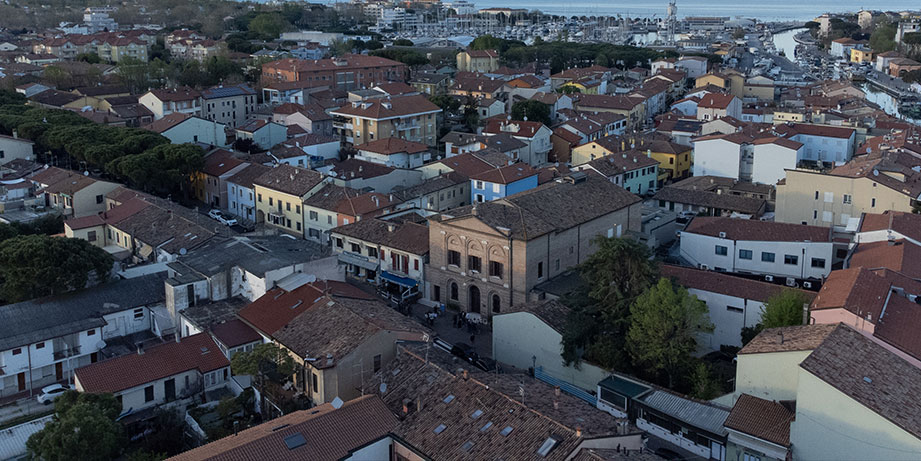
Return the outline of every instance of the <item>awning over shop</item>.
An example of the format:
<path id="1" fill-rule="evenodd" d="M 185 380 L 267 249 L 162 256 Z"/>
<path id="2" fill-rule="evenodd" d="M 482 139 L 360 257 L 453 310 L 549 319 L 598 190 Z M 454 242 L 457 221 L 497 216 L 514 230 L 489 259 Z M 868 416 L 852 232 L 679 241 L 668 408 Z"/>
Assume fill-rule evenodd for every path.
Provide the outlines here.
<path id="1" fill-rule="evenodd" d="M 368 259 L 348 252 L 343 252 L 338 255 L 338 259 L 340 262 L 357 266 L 367 269 L 372 270 L 378 270 L 378 263 L 369 261 Z"/>
<path id="2" fill-rule="evenodd" d="M 382 279 L 404 286 L 410 288 L 414 287 L 418 285 L 418 281 L 407 277 L 401 277 L 386 271 L 382 271 L 380 275 Z"/>

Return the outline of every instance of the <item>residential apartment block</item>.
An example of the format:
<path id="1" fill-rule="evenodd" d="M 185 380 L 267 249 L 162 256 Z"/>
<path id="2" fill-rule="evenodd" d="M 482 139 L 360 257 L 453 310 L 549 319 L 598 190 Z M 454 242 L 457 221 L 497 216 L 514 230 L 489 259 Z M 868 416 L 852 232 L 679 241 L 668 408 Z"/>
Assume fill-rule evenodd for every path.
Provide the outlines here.
<path id="1" fill-rule="evenodd" d="M 255 89 L 243 84 L 225 87 L 221 86 L 208 89 L 202 91 L 202 117 L 209 120 L 223 124 L 232 128 L 241 125 L 247 121 L 249 115 L 256 109 L 256 94 Z"/>
<path id="2" fill-rule="evenodd" d="M 361 101 L 356 101 L 330 112 L 335 118 L 332 126 L 342 135 L 345 142 L 354 145 L 359 145 L 386 138 L 398 138 L 431 146 L 436 144 L 438 134 L 437 117 L 441 112 L 440 108 L 429 101 L 425 96 L 417 95 L 395 97 L 373 98 Z"/>
<path id="3" fill-rule="evenodd" d="M 406 80 L 408 72 L 405 64 L 380 57 L 350 54 L 335 58 L 316 60 L 284 59 L 263 64 L 262 69 L 262 82 L 301 82 L 305 84 L 304 88 L 325 87 L 346 90 L 369 88 L 379 84 L 396 81 L 401 82 Z"/>

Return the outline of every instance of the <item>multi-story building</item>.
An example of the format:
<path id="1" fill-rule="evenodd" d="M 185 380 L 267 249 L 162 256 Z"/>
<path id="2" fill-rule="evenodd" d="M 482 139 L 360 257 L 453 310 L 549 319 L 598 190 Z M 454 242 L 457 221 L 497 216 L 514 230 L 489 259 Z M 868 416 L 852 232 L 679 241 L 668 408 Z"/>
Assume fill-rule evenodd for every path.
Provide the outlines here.
<path id="1" fill-rule="evenodd" d="M 346 265 L 348 274 L 362 280 L 366 280 L 380 286 L 396 301 L 401 302 L 421 292 L 425 282 L 424 271 L 428 259 L 429 241 L 429 231 L 427 226 L 412 222 L 393 222 L 381 219 L 371 218 L 334 228 L 330 232 L 333 250 L 338 256 L 340 262 Z"/>
<path id="2" fill-rule="evenodd" d="M 831 229 L 823 227 L 720 217 L 695 217 L 681 233 L 680 256 L 689 263 L 702 269 L 802 280 L 821 280 L 830 273 L 835 257 L 834 245 Z"/>
<path id="3" fill-rule="evenodd" d="M 479 72 L 484 73 L 493 72 L 499 68 L 499 53 L 495 50 L 466 50 L 457 54 L 456 58 L 458 71 L 473 72 Z"/>
<path id="4" fill-rule="evenodd" d="M 39 199 L 44 202 L 44 206 L 54 208 L 60 211 L 64 216 L 78 218 L 95 214 L 105 210 L 104 195 L 118 188 L 119 184 L 95 179 L 70 170 L 65 170 L 55 167 L 50 167 L 41 170 L 28 178 L 36 188 Z"/>
<path id="5" fill-rule="evenodd" d="M 302 88 L 326 87 L 347 90 L 371 88 L 379 84 L 395 81 L 401 82 L 406 80 L 408 72 L 405 64 L 379 57 L 360 55 L 346 55 L 337 58 L 317 60 L 284 59 L 267 63 L 262 66 L 262 78 L 264 82 L 302 82 L 306 85 Z"/>
<path id="6" fill-rule="evenodd" d="M 524 143 L 527 146 L 521 149 L 518 159 L 534 167 L 540 167 L 547 163 L 549 153 L 553 147 L 551 141 L 552 130 L 540 122 L 492 119 L 488 121 L 482 132 L 484 135 L 491 136 L 503 134 L 508 135 Z"/>
<path id="7" fill-rule="evenodd" d="M 334 119 L 333 126 L 343 137 L 345 142 L 354 145 L 358 145 L 385 138 L 399 138 L 432 146 L 436 144 L 438 133 L 437 116 L 442 110 L 422 95 L 405 96 L 369 99 L 362 101 L 356 101 L 330 112 Z"/>
<path id="8" fill-rule="evenodd" d="M 538 171 L 534 169 L 525 163 L 520 162 L 509 165 L 484 171 L 470 176 L 470 203 L 480 203 L 501 198 L 534 188 L 538 186 Z"/>
<path id="9" fill-rule="evenodd" d="M 227 186 L 227 200 L 226 208 L 230 213 L 234 215 L 252 222 L 256 222 L 256 214 L 255 210 L 256 206 L 255 193 L 253 182 L 256 178 L 270 170 L 270 167 L 259 164 L 248 164 L 246 167 L 238 171 L 224 181 Z"/>
<path id="10" fill-rule="evenodd" d="M 223 124 L 232 128 L 241 125 L 247 121 L 248 115 L 254 111 L 256 106 L 256 93 L 254 89 L 244 84 L 224 87 L 220 86 L 207 89 L 201 92 L 202 102 L 202 114 L 203 118 Z"/>
<path id="11" fill-rule="evenodd" d="M 821 226 L 845 226 L 850 219 L 859 217 L 863 213 L 879 213 L 886 210 L 912 212 L 921 197 L 921 173 L 915 170 L 921 167 L 921 161 L 912 154 L 894 151 L 859 157 L 825 174 L 804 170 L 787 170 L 785 180 L 777 185 L 776 221 Z"/>
<path id="12" fill-rule="evenodd" d="M 593 173 L 578 172 L 569 176 L 533 189 L 497 200 L 454 209 L 430 219 L 430 261 L 426 269 L 427 298 L 432 302 L 458 305 L 461 310 L 486 317 L 514 305 L 527 301 L 534 286 L 561 274 L 588 258 L 596 250 L 595 237 L 619 237 L 630 231 L 639 231 L 641 227 L 641 199 Z"/>
<path id="13" fill-rule="evenodd" d="M 70 382 L 75 369 L 104 359 L 105 341 L 111 341 L 144 331 L 156 329 L 156 317 L 151 310 L 164 307 L 164 274 L 153 274 L 128 280 L 114 281 L 85 290 L 65 295 L 11 304 L 0 307 L 0 366 L 3 372 L 0 378 L 0 396 L 8 397 L 30 391 L 36 393 L 44 386 L 58 382 Z"/>
<path id="14" fill-rule="evenodd" d="M 643 142 L 636 148 L 642 151 L 646 151 L 650 157 L 658 162 L 659 181 L 660 185 L 667 181 L 676 181 L 684 179 L 690 175 L 692 148 L 689 146 L 662 140 L 652 140 L 654 141 Z"/>
<path id="15" fill-rule="evenodd" d="M 148 109 L 154 114 L 154 118 L 158 120 L 169 114 L 177 112 L 200 117 L 202 116 L 202 100 L 201 93 L 191 88 L 185 87 L 186 88 L 164 89 L 154 89 L 147 92 L 138 99 L 140 103 Z"/>
<path id="16" fill-rule="evenodd" d="M 196 199 L 218 209 L 229 209 L 228 188 L 227 179 L 246 168 L 250 164 L 239 159 L 235 158 L 233 152 L 223 149 L 218 149 L 206 154 L 202 168 L 192 175 L 192 191 Z"/>
<path id="17" fill-rule="evenodd" d="M 640 195 L 653 193 L 657 190 L 659 173 L 659 162 L 643 151 L 634 149 L 623 151 L 612 151 L 605 146 L 607 138 L 602 138 L 601 140 L 576 147 L 573 152 L 579 151 L 579 157 L 585 156 L 587 151 L 592 151 L 588 155 L 592 160 L 573 167 L 580 171 L 591 170 L 605 177 L 611 182 L 622 187 L 627 191 Z M 620 140 L 610 140 L 615 143 Z"/>
<path id="18" fill-rule="evenodd" d="M 278 229 L 283 232 L 299 236 L 304 236 L 302 206 L 305 199 L 309 197 L 324 185 L 324 176 L 314 171 L 285 164 L 280 164 L 253 180 L 256 197 L 256 222 L 265 222 L 267 226 Z"/>
<path id="19" fill-rule="evenodd" d="M 848 161 L 855 154 L 856 138 L 856 130 L 852 128 L 800 123 L 785 125 L 779 125 L 774 128 L 775 132 L 789 139 L 803 144 L 802 156 L 798 159 L 822 163 L 829 163 L 840 165 Z"/>
<path id="20" fill-rule="evenodd" d="M 355 146 L 358 151 L 355 158 L 366 161 L 396 168 L 412 169 L 418 167 L 432 159 L 428 145 L 421 143 L 390 137 Z"/>

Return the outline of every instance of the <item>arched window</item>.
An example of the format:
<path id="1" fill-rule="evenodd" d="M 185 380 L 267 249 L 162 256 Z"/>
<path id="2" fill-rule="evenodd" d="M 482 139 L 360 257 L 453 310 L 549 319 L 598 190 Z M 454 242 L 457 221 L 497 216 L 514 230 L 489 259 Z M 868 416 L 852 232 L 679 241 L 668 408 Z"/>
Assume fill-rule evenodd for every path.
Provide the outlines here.
<path id="1" fill-rule="evenodd" d="M 458 286 L 456 283 L 452 282 L 450 286 L 450 299 L 455 301 L 458 300 Z"/>
<path id="2" fill-rule="evenodd" d="M 501 303 L 500 298 L 498 294 L 494 294 L 492 297 L 492 312 L 495 313 L 500 313 L 500 309 Z"/>

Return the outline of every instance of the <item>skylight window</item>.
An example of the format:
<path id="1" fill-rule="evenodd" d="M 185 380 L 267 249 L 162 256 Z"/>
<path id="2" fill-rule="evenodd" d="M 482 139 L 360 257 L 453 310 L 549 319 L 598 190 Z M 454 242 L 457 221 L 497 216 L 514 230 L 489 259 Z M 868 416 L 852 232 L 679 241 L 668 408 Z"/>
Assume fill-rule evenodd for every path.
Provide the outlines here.
<path id="1" fill-rule="evenodd" d="M 455 398 L 456 397 L 452 394 L 453 395 L 449 395 L 442 401 L 447 404 L 452 402 Z"/>
<path id="2" fill-rule="evenodd" d="M 471 441 L 467 441 L 462 445 L 461 449 L 466 452 L 470 452 L 474 445 L 475 444 Z"/>
<path id="3" fill-rule="evenodd" d="M 446 425 L 442 424 L 440 424 L 434 429 L 434 433 L 439 434 L 443 432 L 446 428 Z"/>
<path id="4" fill-rule="evenodd" d="M 493 426 L 493 422 L 491 421 L 488 422 L 480 428 L 480 431 L 483 432 L 487 430 Z"/>
<path id="5" fill-rule="evenodd" d="M 476 419 L 483 415 L 483 411 L 478 409 L 475 411 L 470 415 L 472 419 Z"/>
<path id="6" fill-rule="evenodd" d="M 559 442 L 554 438 L 549 436 L 542 445 L 537 452 L 541 457 L 546 457 L 549 453 L 555 446 Z"/>
<path id="7" fill-rule="evenodd" d="M 508 436 L 513 430 L 514 429 L 510 426 L 507 426 L 499 433 L 504 436 Z"/>
<path id="8" fill-rule="evenodd" d="M 298 433 L 285 437 L 284 442 L 288 449 L 292 450 L 306 444 L 306 440 L 302 434 Z"/>

